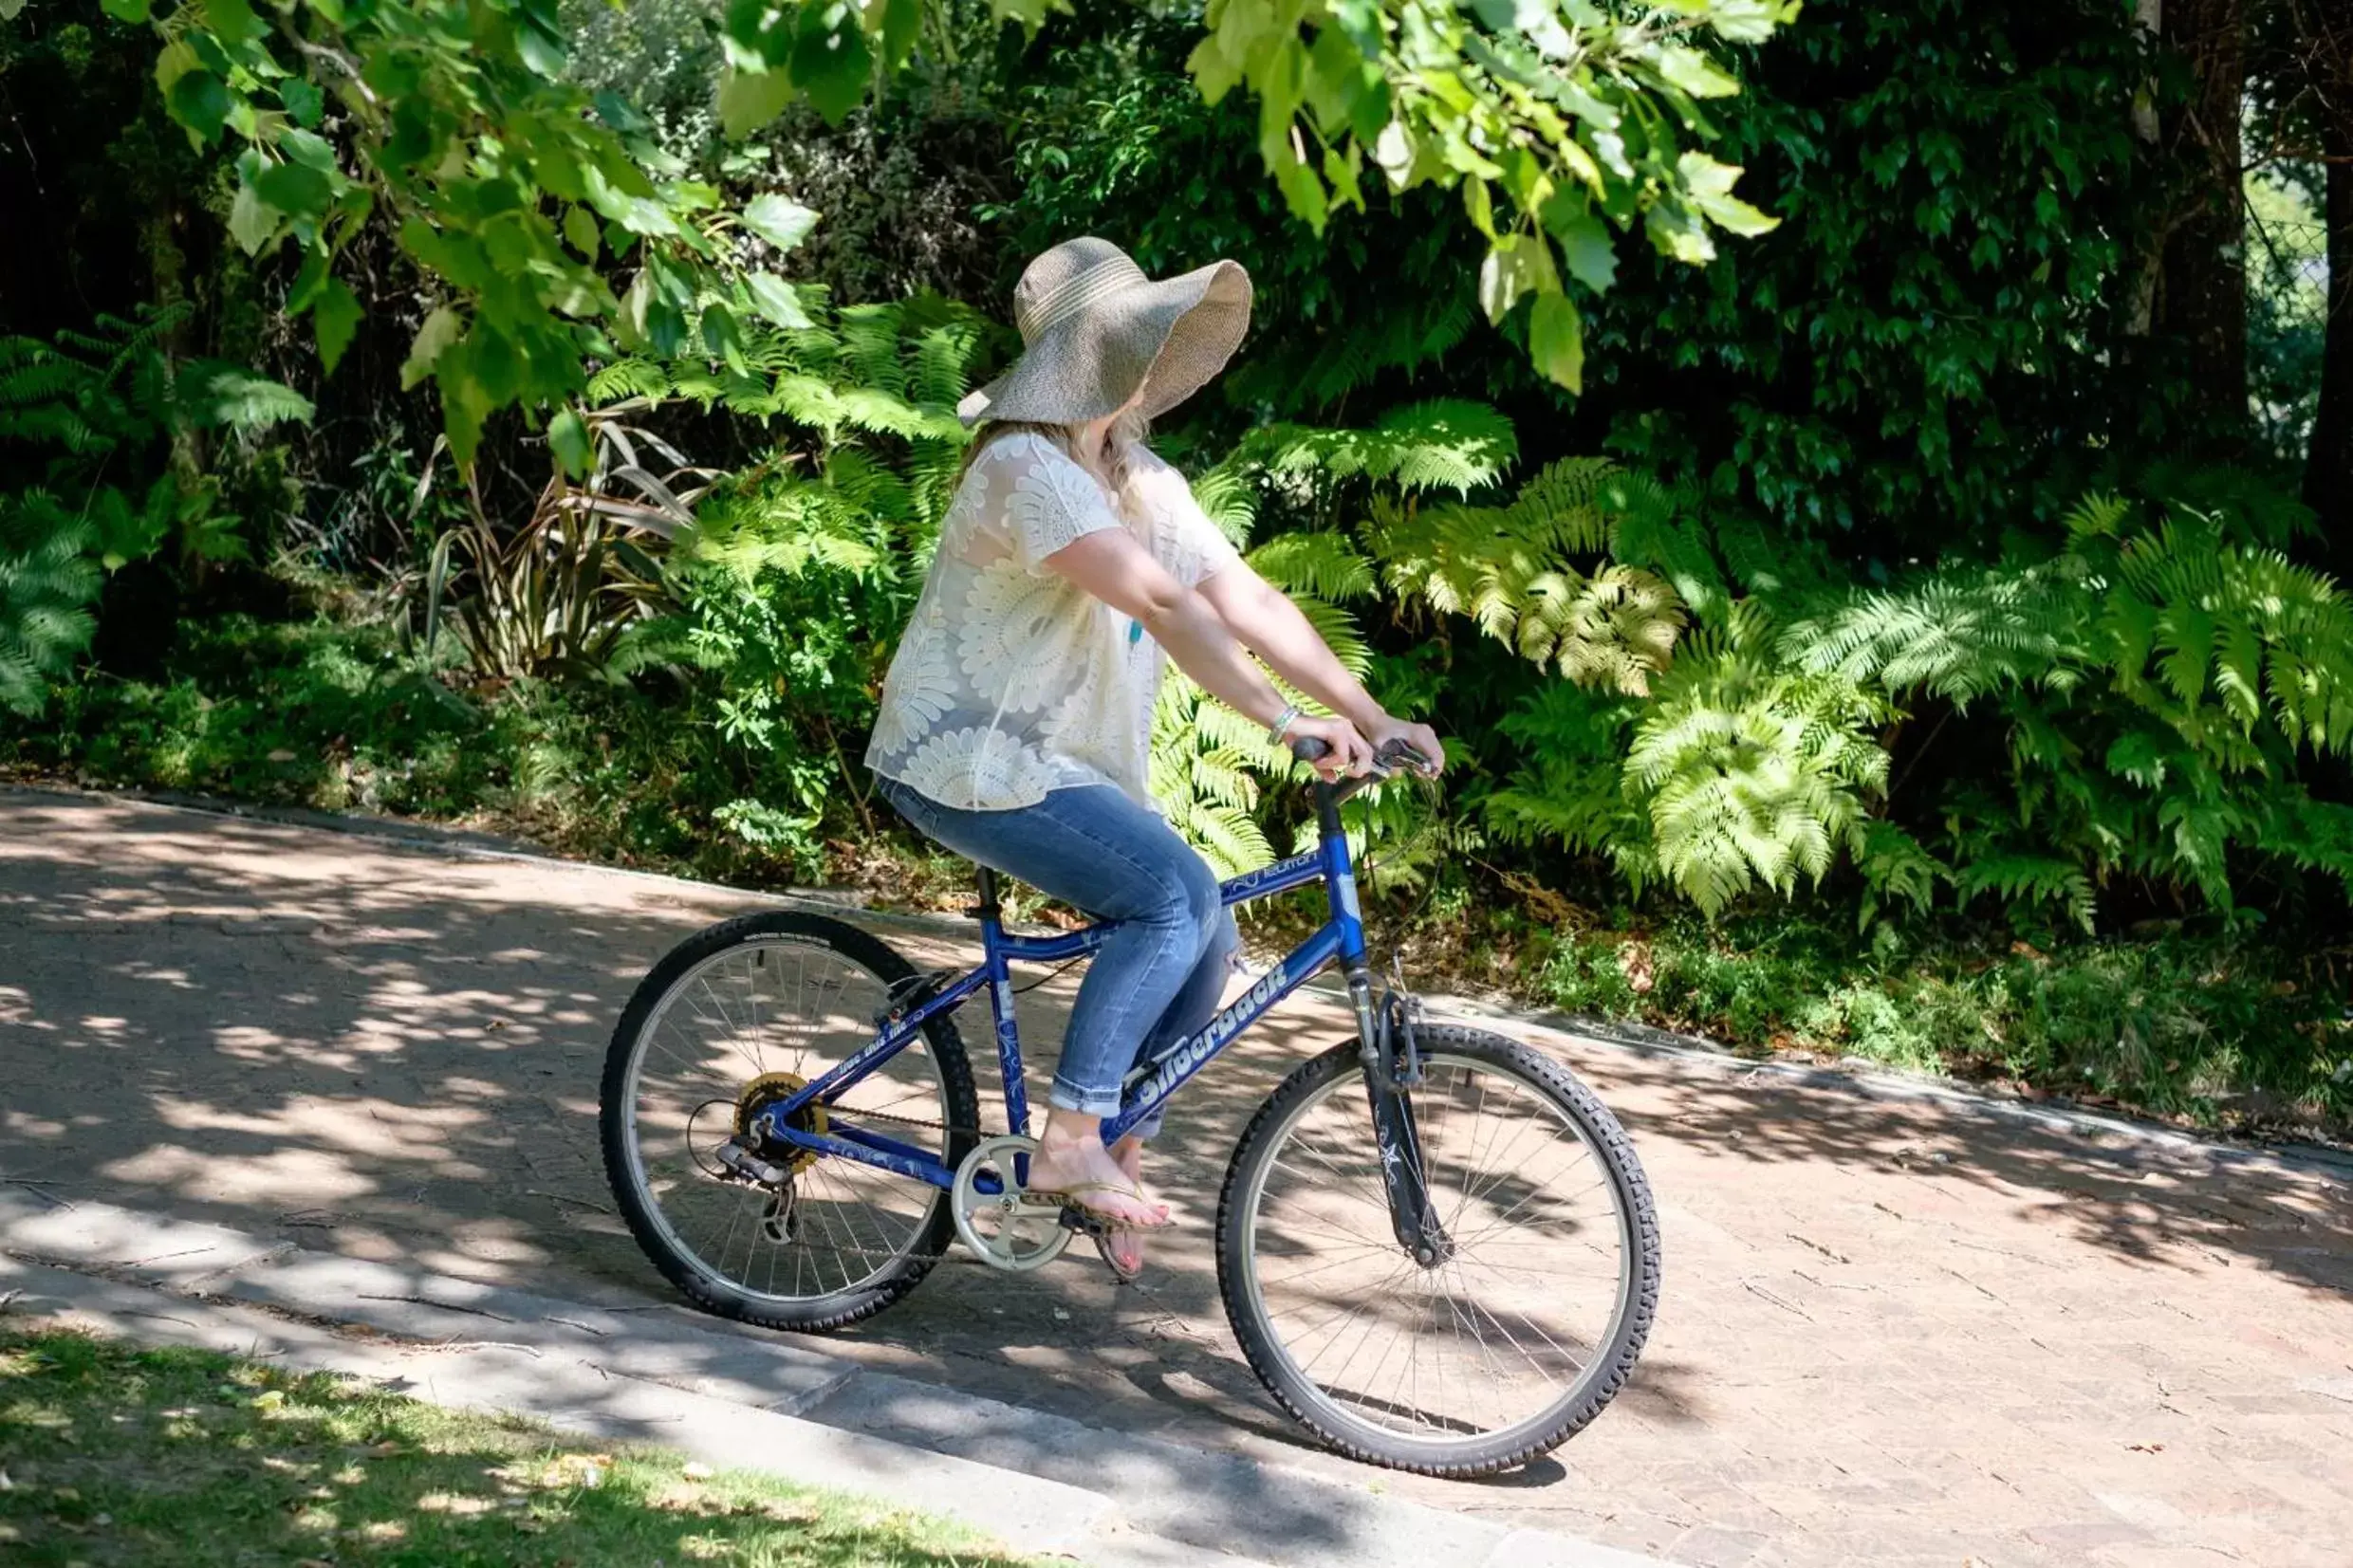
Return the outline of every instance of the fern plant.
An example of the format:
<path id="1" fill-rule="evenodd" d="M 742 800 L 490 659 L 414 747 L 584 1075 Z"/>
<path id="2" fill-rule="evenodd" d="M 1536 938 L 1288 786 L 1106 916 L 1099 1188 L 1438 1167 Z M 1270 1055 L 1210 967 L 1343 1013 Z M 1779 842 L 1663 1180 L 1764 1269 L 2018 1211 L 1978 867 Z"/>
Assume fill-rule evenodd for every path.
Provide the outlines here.
<path id="1" fill-rule="evenodd" d="M 1597 459 L 1557 462 L 1491 502 L 1518 447 L 1510 420 L 1485 405 L 1439 400 L 1395 409 L 1367 428 L 1328 430 L 1279 424 L 1254 431 L 1195 485 L 1195 494 L 1222 527 L 1244 539 L 1264 514 L 1298 524 L 1264 539 L 1247 557 L 1263 577 L 1288 593 L 1355 672 L 1368 668 L 1373 636 L 1422 636 L 1459 615 L 1529 661 L 1575 683 L 1637 693 L 1663 668 L 1687 618 L 1679 597 L 1658 573 L 1607 558 L 1624 520 L 1640 508 L 1672 507 L 1674 499 Z M 1270 853 L 1255 778 L 1288 774 L 1289 758 L 1255 740 L 1181 680 L 1173 680 L 1155 730 L 1154 785 L 1176 827 L 1223 868 L 1256 862 Z M 1350 821 L 1364 849 L 1384 848 L 1399 876 L 1413 874 L 1399 846 L 1429 839 L 1422 814 L 1402 790 L 1366 799 Z"/>
<path id="2" fill-rule="evenodd" d="M 1551 667 L 1576 683 L 1641 695 L 1653 674 L 1664 668 L 1686 618 L 1683 601 L 1663 579 L 1642 567 L 1606 560 L 1587 571 L 1574 562 L 1609 553 L 1632 494 L 1621 470 L 1602 459 L 1566 459 L 1546 467 L 1501 507 L 1454 501 L 1422 507 L 1412 501 L 1376 500 L 1367 536 L 1391 588 L 1403 600 L 1446 615 L 1463 615 L 1533 664 Z"/>
<path id="3" fill-rule="evenodd" d="M 718 823 L 757 848 L 812 855 L 816 826 L 843 791 L 872 829 L 875 821 L 850 751 L 872 717 L 874 689 L 914 600 L 952 497 L 968 434 L 954 414 L 986 335 L 985 322 L 970 309 L 929 295 L 892 304 L 830 309 L 813 288 L 796 292 L 802 325 L 780 329 L 736 325 L 717 350 L 667 360 L 627 359 L 602 369 L 591 381 L 591 396 L 643 400 L 687 399 L 766 424 L 778 439 L 764 461 L 713 486 L 668 552 L 663 576 L 678 608 L 636 626 L 614 651 L 620 669 L 664 663 L 698 672 L 714 688 L 712 711 L 717 730 L 748 758 L 761 787 L 721 809 Z"/>
<path id="4" fill-rule="evenodd" d="M 1833 611 L 1789 627 L 1780 652 L 1810 673 L 1876 689 L 1895 703 L 1933 700 L 1961 710 L 1991 702 L 2006 735 L 2010 777 L 2004 791 L 1962 790 L 1951 804 L 1953 884 L 1961 899 L 1989 895 L 2010 905 L 2058 907 L 2085 930 L 2094 923 L 2100 888 L 2121 875 L 2188 890 L 2220 910 L 2234 906 L 2233 860 L 2248 855 L 2353 881 L 2353 807 L 2313 796 L 2304 779 L 2310 759 L 2353 754 L 2353 603 L 2334 581 L 2248 538 L 2258 526 L 2235 508 L 2141 504 L 2094 493 L 2067 512 L 2060 552 L 2033 564 L 1940 570 L 1897 589 L 1856 594 Z"/>
<path id="5" fill-rule="evenodd" d="M 176 361 L 167 350 L 167 335 L 190 314 L 185 305 L 127 320 L 101 315 L 90 332 L 63 331 L 51 342 L 24 337 L 0 337 L 0 705 L 31 716 L 46 705 L 46 681 L 65 672 L 91 642 L 103 574 L 163 549 L 187 570 L 246 554 L 242 520 L 224 508 L 219 480 L 197 462 L 204 436 L 246 441 L 281 423 L 308 421 L 312 406 L 292 390 L 219 360 Z"/>

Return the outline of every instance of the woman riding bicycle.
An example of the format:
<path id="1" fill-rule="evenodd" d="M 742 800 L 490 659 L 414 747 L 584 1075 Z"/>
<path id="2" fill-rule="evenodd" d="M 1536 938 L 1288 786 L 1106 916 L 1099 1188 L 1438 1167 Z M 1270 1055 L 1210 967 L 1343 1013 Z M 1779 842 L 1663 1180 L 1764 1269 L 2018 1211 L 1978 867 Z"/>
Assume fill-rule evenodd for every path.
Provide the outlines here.
<path id="1" fill-rule="evenodd" d="M 1164 654 L 1197 683 L 1281 741 L 1322 740 L 1325 778 L 1364 773 L 1379 747 L 1400 740 L 1439 766 L 1443 753 L 1431 729 L 1389 715 L 1346 671 L 1299 609 L 1251 568 L 1197 506 L 1183 477 L 1144 446 L 1145 428 L 1215 377 L 1245 335 L 1252 293 L 1247 273 L 1231 260 L 1156 282 L 1109 241 L 1081 237 L 1046 251 L 1023 272 L 1013 304 L 1026 350 L 1007 374 L 966 399 L 958 414 L 977 430 L 925 587 L 887 676 L 868 760 L 891 803 L 930 839 L 1093 914 L 1122 922 L 1093 961 L 1073 1006 L 1028 1187 L 1109 1229 L 1113 1266 L 1130 1276 L 1141 1264 L 1140 1233 L 1170 1223 L 1140 1185 L 1142 1145 L 1158 1129 L 1157 1116 L 1108 1150 L 1099 1136 L 1131 1067 L 1201 1027 L 1216 1012 L 1237 939 L 1213 871 L 1160 817 L 1148 791 L 1148 747 Z M 1334 716 L 1305 714 L 1269 678 L 1251 655 Z"/>

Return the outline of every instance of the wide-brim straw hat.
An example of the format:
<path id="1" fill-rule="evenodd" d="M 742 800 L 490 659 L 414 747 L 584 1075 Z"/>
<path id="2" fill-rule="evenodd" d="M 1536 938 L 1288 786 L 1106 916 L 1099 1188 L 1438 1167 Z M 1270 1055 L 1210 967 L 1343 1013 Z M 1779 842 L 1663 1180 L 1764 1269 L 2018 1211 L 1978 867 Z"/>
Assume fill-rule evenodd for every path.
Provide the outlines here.
<path id="1" fill-rule="evenodd" d="M 991 420 L 1077 425 L 1115 415 L 1144 386 L 1141 412 L 1150 418 L 1176 407 L 1218 374 L 1247 332 L 1252 297 L 1250 276 L 1237 263 L 1222 260 L 1173 278 L 1154 281 L 1115 243 L 1084 236 L 1058 245 L 1030 262 L 1017 285 L 1013 305 L 1025 350 L 1006 374 L 963 399 L 956 412 L 967 425 Z"/>

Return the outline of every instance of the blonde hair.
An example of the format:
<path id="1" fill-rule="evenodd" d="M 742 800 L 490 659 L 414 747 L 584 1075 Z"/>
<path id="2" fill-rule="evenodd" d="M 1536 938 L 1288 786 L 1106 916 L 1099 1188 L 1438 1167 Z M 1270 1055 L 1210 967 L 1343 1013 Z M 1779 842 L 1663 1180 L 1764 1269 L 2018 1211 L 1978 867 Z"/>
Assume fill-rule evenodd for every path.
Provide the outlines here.
<path id="1" fill-rule="evenodd" d="M 1115 491 L 1123 488 L 1128 477 L 1128 452 L 1131 447 L 1142 445 L 1149 434 L 1149 418 L 1139 408 L 1121 415 L 1109 428 L 1100 454 L 1100 467 L 1088 461 L 1078 450 L 1076 426 L 1014 420 L 988 420 L 978 426 L 958 468 L 959 482 L 985 449 L 998 438 L 1018 434 L 1031 434 L 1051 441 L 1067 455 L 1109 485 Z"/>

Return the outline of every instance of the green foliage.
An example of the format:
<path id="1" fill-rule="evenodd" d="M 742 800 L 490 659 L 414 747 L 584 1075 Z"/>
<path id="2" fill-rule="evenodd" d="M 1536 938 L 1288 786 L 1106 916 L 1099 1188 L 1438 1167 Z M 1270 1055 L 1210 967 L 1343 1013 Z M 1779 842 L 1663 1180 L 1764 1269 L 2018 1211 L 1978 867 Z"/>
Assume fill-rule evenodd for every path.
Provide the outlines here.
<path id="1" fill-rule="evenodd" d="M 1754 887 L 1792 895 L 1801 877 L 1819 883 L 1841 854 L 1864 848 L 1868 804 L 1885 786 L 1888 760 L 1869 733 L 1885 708 L 1857 685 L 1796 672 L 1775 655 L 1763 611 L 1745 602 L 1692 636 L 1637 712 L 1601 716 L 1587 704 L 1543 692 L 1514 712 L 1506 727 L 1526 760 L 1488 805 L 1498 831 L 1522 839 L 1543 833 L 1584 851 L 1605 854 L 1635 887 L 1663 881 L 1714 916 Z M 1615 733 L 1625 735 L 1622 762 L 1612 767 L 1590 761 L 1596 742 Z"/>
<path id="2" fill-rule="evenodd" d="M 1231 256 L 1249 269 L 1254 284 L 1253 331 L 1242 356 L 1203 402 L 1269 410 L 1278 418 L 1327 416 L 1342 400 L 1386 378 L 1445 368 L 1445 381 L 1472 396 L 1483 394 L 1477 368 L 1484 354 L 1515 371 L 1499 338 L 1473 335 L 1479 317 L 1473 284 L 1481 237 L 1454 219 L 1458 209 L 1432 187 L 1395 194 L 1356 221 L 1334 223 L 1319 237 L 1295 222 L 1259 174 L 1256 118 L 1233 96 L 1214 109 L 1202 102 L 1181 65 L 1195 39 L 1190 29 L 1137 9 L 1096 37 L 1075 23 L 1057 28 L 1055 68 L 1023 86 L 1005 107 L 1017 190 L 989 214 L 1000 224 L 1009 252 L 1025 257 L 1076 231 L 1117 235 L 1149 272 L 1181 271 L 1207 256 Z"/>
<path id="3" fill-rule="evenodd" d="M 900 304 L 818 310 L 798 328 L 748 335 L 739 365 L 707 360 L 623 360 L 599 373 L 592 389 L 659 403 L 676 397 L 765 422 L 781 441 L 766 461 L 722 485 L 699 507 L 694 529 L 671 553 L 667 580 L 679 610 L 644 627 L 631 649 L 636 662 L 660 659 L 701 673 L 719 739 L 745 758 L 766 787 L 728 802 L 716 820 L 753 848 L 816 866 L 818 825 L 843 794 L 865 812 L 863 772 L 846 747 L 871 725 L 878 679 L 913 603 L 951 497 L 967 433 L 954 415 L 983 334 L 975 315 L 933 297 Z"/>
<path id="4" fill-rule="evenodd" d="M 1246 83 L 1261 101 L 1259 153 L 1293 213 L 1320 231 L 1335 205 L 1363 208 L 1367 177 L 1402 192 L 1425 184 L 1461 190 L 1469 221 L 1489 242 L 1478 278 L 1479 302 L 1491 322 L 1503 321 L 1524 298 L 1533 302 L 1528 342 L 1538 371 L 1572 392 L 1582 389 L 1582 320 L 1563 283 L 1564 271 L 1595 295 L 1610 288 L 1618 267 L 1614 233 L 1640 226 L 1659 253 L 1697 266 L 1714 257 L 1711 227 L 1745 236 L 1768 232 L 1775 221 L 1731 194 L 1741 170 L 1719 162 L 1695 144 L 1714 135 L 1699 101 L 1737 95 L 1740 83 L 1700 46 L 1761 44 L 1798 10 L 1779 0 L 1690 0 L 1666 9 L 1579 0 L 1505 0 L 1463 6 L 1452 0 L 1375 0 L 1298 13 L 1248 0 L 1214 0 L 1189 66 L 1210 103 Z"/>
<path id="5" fill-rule="evenodd" d="M 43 491 L 0 499 L 0 706 L 26 717 L 39 713 L 46 703 L 46 678 L 64 672 L 88 644 L 96 626 L 89 607 L 97 599 L 101 579 L 96 560 L 100 544 L 94 525 L 66 511 Z"/>
<path id="6" fill-rule="evenodd" d="M 2088 930 L 2095 914 L 2095 888 L 2120 874 L 2184 886 L 2225 911 L 2235 904 L 2233 858 L 2244 853 L 2353 881 L 2345 852 L 2353 809 L 2310 794 L 2308 763 L 2353 752 L 2353 606 L 2333 581 L 2249 542 L 2245 520 L 2179 505 L 2149 510 L 2115 496 L 2092 495 L 2069 512 L 2065 551 L 2045 562 L 1936 573 L 1906 588 L 1858 595 L 1840 609 L 1792 627 L 1780 651 L 1798 667 L 1905 703 L 1925 696 L 1963 709 L 1993 700 L 2006 722 L 2013 800 L 2000 803 L 1955 792 L 1955 888 L 1963 898 L 1990 892 L 2011 903 L 2060 905 Z"/>
<path id="7" fill-rule="evenodd" d="M 1517 457 L 1516 438 L 1510 421 L 1490 406 L 1459 400 L 1440 400 L 1399 407 L 1364 429 L 1320 429 L 1289 424 L 1265 426 L 1247 434 L 1224 466 L 1276 476 L 1318 475 L 1332 482 L 1358 479 L 1391 483 L 1407 494 L 1438 489 L 1462 492 L 1494 484 Z"/>
<path id="8" fill-rule="evenodd" d="M 505 534 L 480 510 L 436 542 L 424 578 L 425 655 L 430 658 L 442 625 L 445 596 L 455 600 L 452 627 L 477 675 L 493 680 L 547 678 L 619 680 L 642 659 L 631 639 L 668 604 L 658 550 L 694 526 L 693 507 L 717 475 L 695 468 L 652 432 L 626 423 L 637 399 L 594 412 L 582 421 L 581 439 L 593 453 L 582 483 L 569 481 L 560 461 L 527 522 Z M 675 465 L 658 476 L 639 462 L 640 446 Z"/>
<path id="9" fill-rule="evenodd" d="M 2088 496 L 2065 516 L 2057 552 L 2027 543 L 1997 563 L 1928 570 L 1887 589 L 1840 592 L 1834 572 L 1806 548 L 1784 553 L 1740 514 L 1712 514 L 1698 495 L 1590 458 L 1555 461 L 1500 501 L 1425 495 L 1435 472 L 1399 459 L 1411 411 L 1369 433 L 1274 427 L 1250 437 L 1225 466 L 1309 526 L 1273 535 L 1254 552 L 1326 623 L 1376 576 L 1383 592 L 1347 647 L 1457 617 L 1550 678 L 1502 687 L 1496 731 L 1512 748 L 1482 803 L 1485 820 L 1506 841 L 1601 857 L 1638 892 L 1660 885 L 1715 917 L 1760 892 L 1790 896 L 1851 865 L 1862 921 L 1987 898 L 2029 926 L 2050 914 L 2091 930 L 2103 888 L 2123 877 L 2231 912 L 2236 905 L 2234 859 L 2323 873 L 2353 888 L 2353 809 L 2311 789 L 2304 763 L 2353 751 L 2353 610 L 2335 584 L 2258 541 L 2286 537 L 2295 521 L 2258 486 L 2226 473 L 2158 470 L 2149 479 L 2206 504 Z M 1992 721 L 2004 770 L 1958 763 L 1936 802 L 1893 799 L 1897 749 L 1922 707 L 1966 723 Z M 1202 781 L 1182 797 L 1199 841 L 1237 842 L 1232 817 L 1255 802 L 1224 777 L 1237 754 L 1164 724 L 1171 782 Z M 1510 434 L 1456 411 L 1427 435 L 1476 426 L 1502 451 Z"/>
<path id="10" fill-rule="evenodd" d="M 202 437 L 246 438 L 282 423 L 308 421 L 312 405 L 289 389 L 218 360 L 176 361 L 162 344 L 186 311 L 148 313 L 137 323 L 101 316 L 91 332 L 65 331 L 52 343 L 23 337 L 0 338 L 0 705 L 28 715 L 41 710 L 47 678 L 63 673 L 90 644 L 104 573 L 165 549 L 184 567 L 248 554 L 240 520 L 222 508 L 219 481 L 194 471 L 191 457 Z"/>
<path id="11" fill-rule="evenodd" d="M 1375 505 L 1369 539 L 1390 586 L 1407 603 L 1418 602 L 1442 615 L 1466 615 L 1483 631 L 1539 666 L 1551 664 L 1573 682 L 1640 694 L 1666 661 L 1685 620 L 1684 608 L 1665 581 L 1640 567 L 1613 563 L 1581 572 L 1571 559 L 1604 554 L 1636 491 L 1615 465 L 1589 459 L 1565 459 L 1543 470 L 1502 507 L 1444 503 L 1429 507 Z"/>
<path id="12" fill-rule="evenodd" d="M 2325 969 L 2308 970 L 2271 945 L 2175 934 L 2150 941 L 2079 944 L 2047 953 L 2007 942 L 1993 951 L 1968 941 L 1936 938 L 1910 947 L 1884 931 L 1868 945 L 1805 918 L 1780 914 L 1699 929 L 1673 922 L 1636 937 L 1601 930 L 1567 934 L 1544 965 L 1542 987 L 1558 1006 L 1689 1030 L 1754 1049 L 1791 1048 L 1891 1066 L 1998 1076 L 2056 1091 L 2225 1125 L 2342 1119 L 2353 1108 L 2353 1022 L 2342 1017 Z"/>
<path id="13" fill-rule="evenodd" d="M 1990 555 L 2003 526 L 2037 527 L 2086 484 L 2088 455 L 2158 442 L 2177 389 L 2122 339 L 2147 225 L 2161 210 L 2133 139 L 2134 99 L 2151 77 L 2130 7 L 2106 0 L 1813 0 L 1802 19 L 1744 63 L 1742 95 L 1710 105 L 1724 132 L 1718 156 L 1748 167 L 1743 189 L 1784 221 L 1772 233 L 1727 249 L 1702 272 L 1627 254 L 1614 291 L 1589 310 L 1588 349 L 1608 384 L 1607 451 L 1643 470 L 1705 486 L 1714 506 L 1754 509 L 1787 547 L 1814 537 L 1890 572 L 1955 548 Z"/>
<path id="14" fill-rule="evenodd" d="M 2270 453 L 2289 469 L 2304 462 L 2317 414 L 2328 314 L 2326 300 L 2326 230 L 2321 216 L 2325 171 L 2307 163 L 2250 172 L 2245 183 L 2248 218 L 2249 314 L 2248 345 L 2251 412 Z"/>
<path id="15" fill-rule="evenodd" d="M 1264 799 L 1262 780 L 1289 778 L 1293 765 L 1287 753 L 1267 742 L 1264 729 L 1217 702 L 1179 673 L 1168 679 L 1155 715 L 1148 784 L 1173 826 L 1195 845 L 1223 876 L 1258 868 L 1277 858 L 1263 824 L 1254 817 Z"/>
<path id="16" fill-rule="evenodd" d="M 618 343 L 667 355 L 682 348 L 691 317 L 713 355 L 732 359 L 744 323 L 759 317 L 793 325 L 799 308 L 772 264 L 805 236 L 815 216 L 773 194 L 734 211 L 650 140 L 650 125 L 616 93 L 592 94 L 570 82 L 553 0 L 384 0 L 360 8 L 306 0 L 271 14 L 195 0 L 155 21 L 163 46 L 156 77 L 173 117 L 198 145 L 228 144 L 237 182 L 228 228 L 245 251 L 258 255 L 290 242 L 301 260 L 286 309 L 309 316 L 322 363 L 331 372 L 353 339 L 365 306 L 342 269 L 342 259 L 375 218 L 397 231 L 400 249 L 444 296 L 423 319 L 402 372 L 404 384 L 435 383 L 453 452 L 471 465 L 491 414 L 514 404 L 535 411 L 566 405 L 585 389 L 585 360 Z M 144 20 L 148 0 L 123 0 L 119 14 Z M 610 285 L 602 267 L 628 268 L 626 287 Z"/>
<path id="17" fill-rule="evenodd" d="M 366 307 L 338 262 L 379 213 L 443 298 L 419 326 L 402 379 L 435 383 L 453 452 L 470 466 L 494 411 L 560 409 L 585 391 L 585 361 L 609 346 L 675 356 L 695 321 L 705 347 L 740 372 L 742 327 L 756 318 L 791 329 L 801 306 L 771 263 L 806 239 L 817 214 L 771 192 L 735 208 L 653 139 L 655 125 L 617 92 L 591 92 L 570 77 L 555 0 L 300 0 L 267 17 L 246 5 L 190 0 L 153 21 L 162 46 L 155 77 L 169 113 L 198 147 L 226 146 L 237 181 L 227 227 L 251 255 L 291 242 L 302 260 L 286 308 L 309 316 L 321 361 L 330 373 L 354 340 Z M 1332 200 L 1357 204 L 1367 152 L 1395 187 L 1462 185 L 1471 222 L 1491 241 L 1480 297 L 1497 322 L 1524 296 L 1539 300 L 1529 341 L 1540 371 L 1573 388 L 1581 383 L 1582 335 L 1560 268 L 1595 291 L 1607 287 L 1615 266 L 1611 230 L 1641 224 L 1661 251 L 1696 264 L 1714 255 L 1709 226 L 1752 235 L 1772 222 L 1730 193 L 1739 172 L 1679 139 L 1710 134 L 1696 101 L 1737 93 L 1737 83 L 1692 45 L 1703 28 L 1725 43 L 1759 43 L 1795 10 L 1776 0 L 1688 0 L 1681 19 L 1638 8 L 1613 15 L 1585 2 L 1483 9 L 1477 18 L 1439 0 L 1394 0 L 1298 20 L 1252 3 L 1214 6 L 1192 68 L 1212 103 L 1245 80 L 1263 101 L 1261 154 L 1292 210 L 1320 231 Z M 925 33 L 926 0 L 885 0 L 876 5 L 728 6 L 721 22 L 717 117 L 731 136 L 749 134 L 802 100 L 837 122 L 910 58 Z M 992 11 L 1036 29 L 1045 7 L 992 0 Z M 151 18 L 151 0 L 120 0 L 111 12 L 132 24 Z M 605 266 L 631 268 L 625 290 L 607 282 Z M 1305 162 L 1306 136 L 1325 150 L 1315 168 Z"/>

